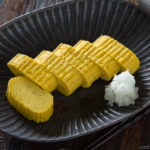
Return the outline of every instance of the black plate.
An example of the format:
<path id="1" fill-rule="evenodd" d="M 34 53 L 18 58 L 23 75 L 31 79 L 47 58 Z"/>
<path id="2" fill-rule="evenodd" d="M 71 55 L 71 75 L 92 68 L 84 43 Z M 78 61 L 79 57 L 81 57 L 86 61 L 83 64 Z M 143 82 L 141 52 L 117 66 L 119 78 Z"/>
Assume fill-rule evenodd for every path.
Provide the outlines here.
<path id="1" fill-rule="evenodd" d="M 102 0 L 78 0 L 76 1 L 68 2 L 39 10 L 15 19 L 4 25 L 0 29 L 0 127 L 1 131 L 16 137 L 26 140 L 45 142 L 53 142 L 66 140 L 88 134 L 103 129 L 124 119 L 132 116 L 146 107 L 150 105 L 150 27 L 150 18 L 138 8 L 128 3 Z M 139 58 L 141 62 L 141 67 L 135 75 L 140 97 L 135 104 L 128 107 L 109 107 L 104 99 L 104 86 L 109 83 L 101 80 L 96 81 L 91 88 L 87 89 L 79 88 L 75 93 L 68 97 L 63 96 L 57 92 L 53 93 L 55 101 L 54 108 L 54 113 L 48 122 L 37 124 L 32 121 L 28 121 L 13 109 L 9 104 L 5 96 L 8 81 L 12 75 L 5 64 L 17 53 L 24 53 L 34 58 L 41 50 L 46 49 L 52 50 L 61 42 L 62 42 L 74 45 L 78 40 L 83 39 L 93 41 L 102 34 L 107 34 L 117 39 L 131 49 Z"/>

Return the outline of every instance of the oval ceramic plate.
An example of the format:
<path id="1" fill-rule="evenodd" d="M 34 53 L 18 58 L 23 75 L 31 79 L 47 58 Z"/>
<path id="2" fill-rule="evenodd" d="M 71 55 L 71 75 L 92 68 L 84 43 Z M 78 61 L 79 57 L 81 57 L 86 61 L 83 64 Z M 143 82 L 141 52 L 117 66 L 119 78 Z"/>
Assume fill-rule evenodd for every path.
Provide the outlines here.
<path id="1" fill-rule="evenodd" d="M 45 142 L 53 142 L 66 140 L 88 134 L 103 129 L 124 119 L 132 116 L 146 107 L 150 104 L 150 27 L 150 18 L 139 9 L 134 6 L 124 2 L 122 3 L 113 1 L 99 0 L 77 0 L 42 9 L 20 17 L 4 25 L 0 29 L 0 127 L 1 131 L 16 137 L 26 140 Z M 109 35 L 117 39 L 128 47 L 137 55 L 141 62 L 141 66 L 135 75 L 136 81 L 139 88 L 139 98 L 134 105 L 126 107 L 109 107 L 104 99 L 104 87 L 110 82 L 105 82 L 101 80 L 96 81 L 91 87 L 87 89 L 79 88 L 75 93 L 68 97 L 63 96 L 57 92 L 53 92 L 54 98 L 54 113 L 50 120 L 44 123 L 37 124 L 32 121 L 27 120 L 10 106 L 5 95 L 8 80 L 13 76 L 7 68 L 6 64 L 12 57 L 18 53 L 24 53 L 34 58 L 41 50 L 46 49 L 52 50 L 61 42 L 62 42 L 74 45 L 78 40 L 83 39 L 93 41 L 102 34 Z"/>

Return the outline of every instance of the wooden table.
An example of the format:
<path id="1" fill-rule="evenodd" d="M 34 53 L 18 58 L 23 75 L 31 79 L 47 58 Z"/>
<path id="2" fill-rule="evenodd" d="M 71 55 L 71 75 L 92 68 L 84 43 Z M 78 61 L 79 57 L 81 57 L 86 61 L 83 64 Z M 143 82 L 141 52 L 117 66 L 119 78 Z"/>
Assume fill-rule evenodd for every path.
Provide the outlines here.
<path id="1" fill-rule="evenodd" d="M 96 149 L 107 150 L 134 150 L 141 149 L 145 150 L 150 149 L 150 114 L 147 114 L 147 115 L 133 124 L 129 127 L 120 132 L 120 133 Z M 82 149 L 86 146 L 93 140 L 100 136 L 100 132 L 87 137 L 80 138 L 80 139 L 62 143 L 55 145 L 57 144 L 47 144 L 33 143 L 29 143 L 12 138 L 0 132 L 0 150 L 42 150 L 50 150 L 50 149 L 54 150 L 61 147 L 65 148 L 78 150 Z M 64 1 L 68 1 L 66 0 L 0 0 L 0 24 L 2 24 L 11 19 L 17 16 L 38 8 L 41 7 L 48 5 L 53 4 Z M 135 3 L 135 0 L 128 0 L 131 2 Z"/>

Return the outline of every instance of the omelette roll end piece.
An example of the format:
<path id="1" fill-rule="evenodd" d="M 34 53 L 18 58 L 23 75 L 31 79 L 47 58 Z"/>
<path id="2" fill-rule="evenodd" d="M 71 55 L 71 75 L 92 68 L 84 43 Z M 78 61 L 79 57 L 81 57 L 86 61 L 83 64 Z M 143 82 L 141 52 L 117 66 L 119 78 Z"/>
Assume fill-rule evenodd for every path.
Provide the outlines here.
<path id="1" fill-rule="evenodd" d="M 93 44 L 94 45 L 100 49 L 103 49 L 104 46 L 103 45 L 107 43 L 107 45 L 105 49 L 107 49 L 106 54 L 114 58 L 116 61 L 120 66 L 120 72 L 124 71 L 129 70 L 130 73 L 132 74 L 136 72 L 140 66 L 140 62 L 137 56 L 129 49 L 121 43 L 116 40 L 113 38 L 109 36 L 105 35 L 101 36 L 94 41 Z"/>
<path id="2" fill-rule="evenodd" d="M 133 74 L 138 70 L 140 66 L 140 62 L 138 58 L 134 55 L 133 55 L 127 60 L 129 61 L 125 61 L 121 66 L 121 70 L 122 72 L 128 70 L 129 70 L 130 73 Z"/>

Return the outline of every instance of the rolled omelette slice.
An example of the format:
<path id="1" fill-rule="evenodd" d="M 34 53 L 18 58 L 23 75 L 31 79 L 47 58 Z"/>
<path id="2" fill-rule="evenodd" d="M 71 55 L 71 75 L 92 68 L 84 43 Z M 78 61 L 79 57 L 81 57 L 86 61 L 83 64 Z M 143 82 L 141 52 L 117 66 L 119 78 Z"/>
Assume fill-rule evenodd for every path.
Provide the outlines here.
<path id="1" fill-rule="evenodd" d="M 70 64 L 76 69 L 78 70 L 81 75 L 83 79 L 82 87 L 87 88 L 91 86 L 93 82 L 99 78 L 100 78 L 101 74 L 101 72 L 98 66 L 99 65 L 97 65 L 90 59 L 84 56 L 80 56 L 78 52 L 77 54 L 73 47 L 67 44 L 64 44 L 62 43 L 58 45 L 58 47 L 52 52 L 56 55 L 62 58 Z"/>
<path id="2" fill-rule="evenodd" d="M 126 70 L 130 70 L 128 71 L 132 74 L 135 73 L 138 69 L 140 65 L 140 62 L 136 55 L 129 49 L 119 42 L 111 37 L 106 35 L 102 35 L 104 36 L 101 36 L 94 41 L 93 44 L 94 45 L 100 49 L 106 52 L 108 56 L 109 55 L 112 56 L 118 63 L 121 66 L 120 69 L 121 72 Z M 105 44 L 105 48 L 104 46 Z"/>
<path id="3" fill-rule="evenodd" d="M 49 51 L 42 51 L 34 60 L 38 63 L 44 66 L 45 67 L 57 78 L 58 84 L 57 90 L 61 93 L 66 96 L 68 96 L 74 92 L 77 88 L 81 86 L 82 82 L 82 78 L 78 71 L 75 69 L 70 65 L 66 62 L 60 57 Z"/>
<path id="4" fill-rule="evenodd" d="M 6 95 L 10 104 L 20 113 L 26 118 L 29 120 L 34 120 L 36 123 L 43 122 L 47 121 L 53 113 L 53 97 L 49 92 L 42 89 L 39 86 L 29 79 L 23 76 L 18 76 L 20 77 L 15 77 L 10 79 L 8 83 L 8 87 L 7 90 Z"/>
<path id="5" fill-rule="evenodd" d="M 53 75 L 45 68 L 41 65 L 39 64 L 31 58 L 23 54 L 18 54 L 10 60 L 7 64 L 8 67 L 13 74 L 17 76 L 23 75 L 27 77 L 31 80 L 37 84 L 42 88 L 47 91 L 51 92 L 56 89 L 57 85 L 57 81 Z"/>
<path id="6" fill-rule="evenodd" d="M 113 76 L 119 72 L 120 68 L 119 64 L 110 56 L 108 55 L 103 51 L 102 51 L 96 47 L 91 43 L 89 41 L 81 40 L 76 44 L 74 46 L 75 51 L 79 53 L 83 56 L 83 55 L 89 58 L 96 63 L 99 67 L 102 74 L 101 73 L 101 78 L 107 81 L 111 79 Z"/>

